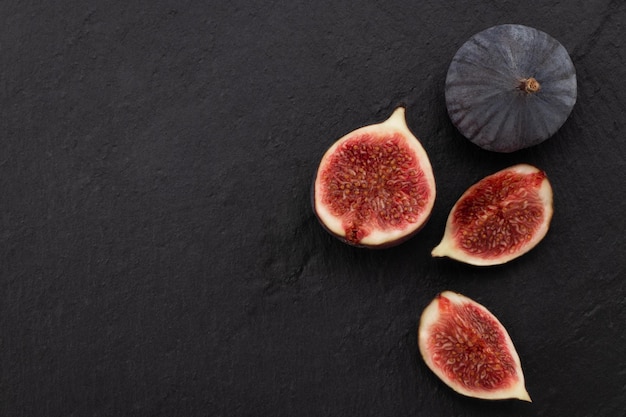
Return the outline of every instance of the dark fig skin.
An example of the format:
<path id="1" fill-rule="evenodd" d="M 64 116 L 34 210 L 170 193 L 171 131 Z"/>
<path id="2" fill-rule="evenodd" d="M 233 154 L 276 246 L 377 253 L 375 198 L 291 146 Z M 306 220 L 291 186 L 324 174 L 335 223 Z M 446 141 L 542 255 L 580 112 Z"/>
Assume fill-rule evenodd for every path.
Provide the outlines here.
<path id="1" fill-rule="evenodd" d="M 474 35 L 457 51 L 448 69 L 445 88 L 446 105 L 452 122 L 462 135 L 481 148 L 491 151 L 508 153 L 539 144 L 554 135 L 570 115 L 577 98 L 576 71 L 565 48 L 556 40 L 544 32 L 526 26 L 507 24 L 492 27 Z"/>

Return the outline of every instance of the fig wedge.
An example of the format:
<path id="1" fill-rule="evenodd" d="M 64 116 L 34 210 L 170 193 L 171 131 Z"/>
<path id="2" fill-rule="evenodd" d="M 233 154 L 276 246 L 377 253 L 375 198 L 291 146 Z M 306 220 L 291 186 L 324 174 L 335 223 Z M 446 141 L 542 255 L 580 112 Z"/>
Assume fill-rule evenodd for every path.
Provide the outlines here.
<path id="1" fill-rule="evenodd" d="M 487 308 L 465 296 L 449 291 L 441 293 L 426 307 L 421 316 L 418 332 L 418 343 L 420 352 L 428 367 L 446 384 L 460 394 L 476 398 L 493 400 L 500 399 L 518 399 L 530 402 L 530 397 L 526 389 L 520 360 L 508 333 L 502 324 Z"/>
<path id="2" fill-rule="evenodd" d="M 534 248 L 547 234 L 553 213 L 553 196 L 552 189 L 545 172 L 529 164 L 518 164 L 486 177 L 469 188 L 454 205 L 448 217 L 442 242 L 431 251 L 433 257 L 447 257 L 473 265 L 484 266 L 503 264 L 520 256 Z"/>

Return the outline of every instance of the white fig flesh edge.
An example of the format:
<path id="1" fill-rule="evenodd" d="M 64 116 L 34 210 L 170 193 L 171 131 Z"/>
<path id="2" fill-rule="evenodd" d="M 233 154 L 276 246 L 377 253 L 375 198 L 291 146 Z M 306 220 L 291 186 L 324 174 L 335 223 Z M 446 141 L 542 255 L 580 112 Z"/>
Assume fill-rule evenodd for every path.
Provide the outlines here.
<path id="1" fill-rule="evenodd" d="M 435 199 L 435 181 L 431 165 L 425 150 L 417 138 L 409 129 L 405 117 L 405 108 L 401 106 L 395 109 L 391 116 L 381 123 L 368 125 L 355 130 L 338 139 L 326 152 L 322 158 L 322 162 L 329 158 L 342 143 L 360 134 L 381 132 L 387 135 L 392 135 L 397 132 L 402 134 L 406 139 L 405 143 L 415 152 L 419 160 L 421 169 L 432 193 L 417 220 L 408 227 L 404 229 L 373 230 L 357 244 L 374 247 L 400 239 L 412 233 L 422 227 L 431 214 Z M 319 200 L 324 192 L 319 188 L 320 182 L 315 178 L 315 209 L 322 223 L 333 233 L 341 237 L 346 236 L 342 223 L 342 218 L 334 216 Z"/>
<path id="2" fill-rule="evenodd" d="M 446 257 L 477 266 L 487 266 L 503 264 L 512 260 L 526 253 L 535 247 L 547 234 L 553 213 L 553 192 L 547 176 L 543 181 L 538 193 L 540 199 L 544 208 L 544 214 L 543 221 L 539 227 L 534 233 L 532 239 L 528 242 L 519 250 L 511 254 L 502 255 L 494 259 L 488 259 L 472 255 L 458 246 L 454 237 L 453 214 L 459 204 L 473 189 L 477 182 L 469 188 L 459 199 L 452 208 L 448 217 L 443 238 L 441 242 L 432 250 L 431 255 L 434 257 Z M 540 172 L 539 168 L 526 164 L 519 164 L 497 172 L 491 175 L 497 175 L 505 171 L 512 171 L 523 174 L 531 174 Z"/>
<path id="3" fill-rule="evenodd" d="M 449 291 L 444 291 L 431 302 L 422 313 L 419 326 L 418 335 L 418 344 L 421 355 L 429 368 L 447 385 L 459 394 L 475 398 L 490 400 L 515 399 L 531 402 L 532 401 L 525 387 L 525 382 L 520 360 L 516 350 L 508 333 L 504 327 L 500 322 L 487 308 L 463 295 Z M 460 305 L 469 303 L 481 309 L 490 317 L 497 322 L 504 334 L 508 351 L 509 351 L 515 363 L 517 377 L 517 381 L 507 388 L 493 391 L 473 391 L 465 388 L 461 385 L 450 380 L 441 369 L 436 366 L 431 359 L 427 349 L 431 326 L 437 323 L 440 315 L 439 308 L 439 297 L 441 296 L 450 300 L 452 304 Z"/>

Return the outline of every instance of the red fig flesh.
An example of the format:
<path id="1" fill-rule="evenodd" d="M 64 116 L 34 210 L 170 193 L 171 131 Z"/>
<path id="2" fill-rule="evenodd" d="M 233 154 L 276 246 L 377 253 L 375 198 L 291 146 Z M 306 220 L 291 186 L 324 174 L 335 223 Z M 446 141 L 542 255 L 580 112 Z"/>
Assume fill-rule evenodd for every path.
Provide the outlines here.
<path id="1" fill-rule="evenodd" d="M 432 255 L 436 257 L 446 256 L 467 263 L 481 266 L 502 264 L 518 257 L 535 247 L 546 236 L 553 213 L 552 200 L 552 189 L 545 173 L 537 168 L 526 164 L 519 164 L 486 177 L 468 189 L 456 203 L 449 214 L 443 239 L 439 245 L 433 249 Z"/>
<path id="2" fill-rule="evenodd" d="M 472 397 L 484 399 L 505 399 L 514 398 L 531 402 L 526 390 L 519 357 L 506 330 L 496 317 L 483 306 L 467 297 L 450 291 L 446 291 L 438 295 L 426 308 L 422 314 L 418 332 L 418 343 L 421 354 L 427 365 L 441 380 L 458 393 Z"/>
<path id="3" fill-rule="evenodd" d="M 429 218 L 435 199 L 435 182 L 430 162 L 424 149 L 418 140 L 410 131 L 405 120 L 405 109 L 399 106 L 386 121 L 357 129 L 336 141 L 324 155 L 317 172 L 313 189 L 313 200 L 314 210 L 321 223 L 328 231 L 348 244 L 365 247 L 388 247 L 402 242 L 419 230 Z"/>

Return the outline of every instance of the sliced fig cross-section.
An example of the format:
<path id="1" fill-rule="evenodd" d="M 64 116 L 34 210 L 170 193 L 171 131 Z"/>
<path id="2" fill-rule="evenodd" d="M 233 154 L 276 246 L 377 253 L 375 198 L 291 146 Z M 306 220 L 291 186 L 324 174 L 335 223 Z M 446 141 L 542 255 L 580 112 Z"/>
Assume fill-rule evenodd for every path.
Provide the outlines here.
<path id="1" fill-rule="evenodd" d="M 531 402 L 530 397 L 526 390 L 519 357 L 509 335 L 504 327 L 496 317 L 482 305 L 461 294 L 445 291 L 437 296 L 424 310 L 421 317 L 418 332 L 418 343 L 421 354 L 427 365 L 441 380 L 458 393 L 472 397 L 484 399 L 509 399 L 514 398 Z"/>
<path id="2" fill-rule="evenodd" d="M 399 106 L 386 121 L 357 129 L 336 141 L 324 155 L 318 168 L 313 187 L 313 204 L 315 213 L 323 226 L 332 234 L 349 244 L 362 247 L 388 247 L 401 243 L 419 230 L 429 218 L 435 199 L 435 182 L 430 161 L 422 145 L 409 129 L 405 120 L 405 109 Z"/>
<path id="3" fill-rule="evenodd" d="M 444 235 L 440 244 L 431 251 L 434 257 L 448 257 L 470 264 L 482 266 L 502 264 L 518 257 L 535 247 L 546 236 L 553 213 L 553 196 L 551 186 L 544 171 L 527 164 L 520 164 L 508 168 L 486 177 L 469 188 L 456 203 L 449 214 Z"/>

